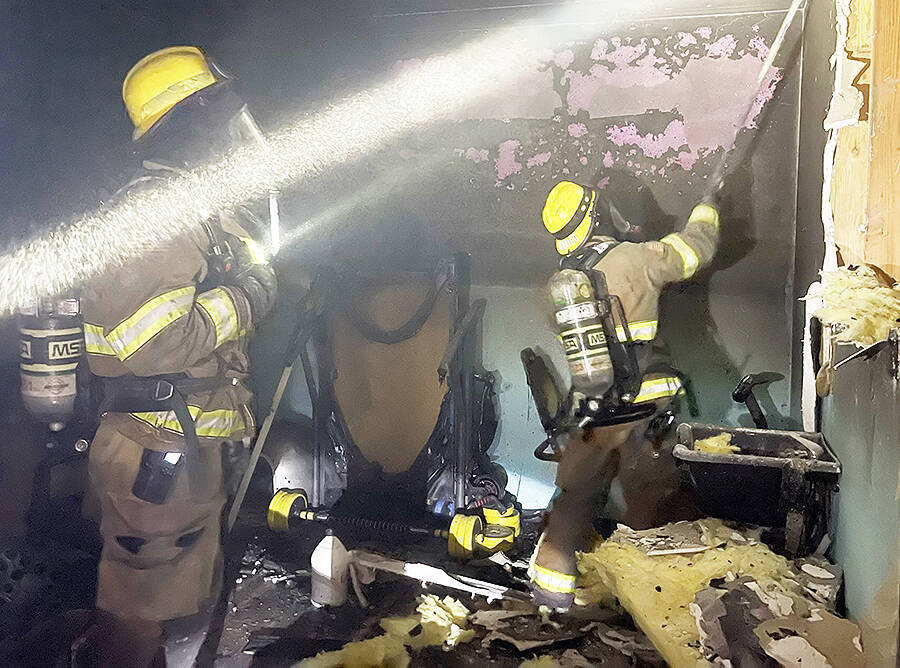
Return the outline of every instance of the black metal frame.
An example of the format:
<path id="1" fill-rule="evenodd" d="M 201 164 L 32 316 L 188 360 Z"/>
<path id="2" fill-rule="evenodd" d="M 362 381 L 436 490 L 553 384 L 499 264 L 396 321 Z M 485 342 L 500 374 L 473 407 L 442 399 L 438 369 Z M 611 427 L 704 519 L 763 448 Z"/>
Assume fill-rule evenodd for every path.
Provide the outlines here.
<path id="1" fill-rule="evenodd" d="M 474 473 L 483 471 L 479 466 L 484 453 L 475 453 L 474 425 L 476 401 L 485 399 L 474 397 L 474 383 L 478 378 L 490 384 L 494 380 L 480 365 L 479 334 L 486 303 L 484 299 L 471 301 L 471 260 L 469 254 L 457 254 L 441 266 L 434 278 L 438 291 L 451 293 L 450 333 L 448 344 L 437 371 L 439 382 L 447 382 L 448 392 L 436 428 L 440 428 L 447 410 L 450 431 L 446 450 L 452 472 L 454 505 L 458 509 L 465 508 L 473 501 L 476 483 Z M 300 356 L 313 408 L 315 466 L 313 474 L 315 483 L 309 493 L 312 507 L 320 507 L 323 501 L 321 461 L 324 453 L 323 447 L 333 447 L 349 468 L 360 464 L 363 459 L 349 432 L 334 392 L 335 366 L 329 342 L 325 314 L 325 300 L 320 296 L 311 300 L 317 304 L 307 306 L 290 353 L 292 360 Z M 326 270 L 317 284 L 322 291 L 324 283 L 334 285 L 335 272 Z M 309 344 L 315 345 L 318 373 L 313 368 L 309 352 Z M 506 483 L 496 485 L 502 490 Z M 329 292 L 329 297 L 340 297 Z"/>

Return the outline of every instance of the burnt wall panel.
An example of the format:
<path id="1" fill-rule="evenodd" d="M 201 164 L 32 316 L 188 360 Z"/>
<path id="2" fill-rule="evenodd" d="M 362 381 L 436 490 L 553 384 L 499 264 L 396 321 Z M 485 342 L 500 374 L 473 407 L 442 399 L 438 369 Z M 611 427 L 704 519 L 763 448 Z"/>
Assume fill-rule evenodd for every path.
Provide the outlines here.
<path id="1" fill-rule="evenodd" d="M 744 373 L 767 369 L 787 376 L 762 398 L 775 426 L 796 425 L 790 416 L 791 346 L 795 302 L 793 285 L 800 85 L 800 19 L 793 26 L 765 86 L 757 93 L 756 77 L 784 15 L 785 3 L 734 9 L 711 16 L 679 12 L 609 29 L 599 25 L 587 37 L 562 43 L 542 56 L 540 65 L 450 110 L 434 123 L 412 129 L 384 150 L 347 170 L 338 190 L 318 184 L 299 196 L 313 221 L 301 254 L 313 258 L 323 249 L 346 264 L 374 268 L 424 268 L 450 250 L 466 250 L 474 255 L 476 281 L 488 298 L 488 336 L 498 336 L 503 343 L 486 347 L 485 364 L 501 371 L 505 387 L 500 399 L 512 401 L 495 452 L 514 475 L 536 480 L 534 504 L 538 506 L 553 475 L 552 467 L 534 468 L 530 459 L 537 420 L 528 410 L 527 389 L 517 359 L 518 350 L 550 336 L 541 290 L 555 266 L 556 254 L 539 220 L 544 198 L 557 179 L 568 178 L 606 189 L 622 200 L 652 238 L 678 229 L 707 186 L 709 172 L 738 136 L 732 171 L 722 192 L 723 244 L 714 265 L 695 281 L 668 289 L 662 303 L 662 334 L 678 363 L 692 378 L 703 420 L 748 424 L 749 416 L 731 401 L 730 391 Z M 507 49 L 502 30 L 516 22 L 520 10 L 410 12 L 382 5 L 372 27 L 379 40 L 371 56 L 371 80 L 383 80 L 477 40 L 497 39 L 496 50 Z"/>
<path id="2" fill-rule="evenodd" d="M 780 370 L 787 378 L 770 389 L 774 425 L 796 425 L 790 416 L 791 348 L 796 301 L 793 281 L 797 199 L 797 152 L 801 71 L 799 17 L 789 32 L 784 47 L 762 88 L 757 90 L 757 75 L 784 14 L 783 10 L 646 19 L 605 33 L 600 25 L 587 37 L 559 44 L 535 67 L 447 112 L 446 117 L 403 135 L 402 140 L 354 172 L 350 192 L 365 205 L 350 206 L 356 244 L 328 242 L 345 263 L 422 266 L 448 250 L 462 249 L 474 254 L 476 281 L 485 285 L 542 286 L 554 269 L 556 254 L 539 220 L 543 200 L 555 181 L 566 178 L 603 188 L 614 194 L 653 239 L 679 228 L 708 186 L 708 175 L 725 151 L 737 143 L 732 170 L 722 191 L 723 241 L 714 265 L 693 282 L 671 288 L 663 297 L 662 334 L 680 365 L 693 377 L 704 419 L 747 422 L 748 417 L 730 401 L 730 388 L 748 371 Z M 508 48 L 493 9 L 480 31 L 473 29 L 473 14 L 464 11 L 460 30 L 451 30 L 454 13 L 382 14 L 374 24 L 382 37 L 372 68 L 397 73 L 476 40 L 497 39 L 496 49 Z M 508 28 L 518 10 L 510 10 L 503 28 Z M 546 328 L 543 318 L 536 318 L 533 327 Z"/>

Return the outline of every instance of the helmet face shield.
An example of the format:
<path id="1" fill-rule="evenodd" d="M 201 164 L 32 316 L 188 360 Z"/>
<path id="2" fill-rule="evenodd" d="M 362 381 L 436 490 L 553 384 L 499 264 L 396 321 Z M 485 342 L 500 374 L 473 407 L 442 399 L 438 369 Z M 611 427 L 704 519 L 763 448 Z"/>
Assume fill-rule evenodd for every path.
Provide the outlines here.
<path id="1" fill-rule="evenodd" d="M 243 100 L 234 92 L 230 82 L 222 82 L 201 90 L 178 103 L 135 142 L 136 151 L 142 159 L 154 161 L 174 167 L 191 169 L 199 166 L 237 147 L 242 142 L 235 120 L 246 106 Z"/>

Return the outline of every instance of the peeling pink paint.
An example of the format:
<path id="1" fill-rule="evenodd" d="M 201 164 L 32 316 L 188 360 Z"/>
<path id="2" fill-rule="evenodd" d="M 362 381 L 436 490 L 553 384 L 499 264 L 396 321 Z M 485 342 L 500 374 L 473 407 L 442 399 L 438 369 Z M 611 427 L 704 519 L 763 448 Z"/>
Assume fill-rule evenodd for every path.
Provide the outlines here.
<path id="1" fill-rule="evenodd" d="M 597 188 L 602 190 L 607 188 L 610 182 L 610 177 L 607 176 L 602 178 L 598 181 L 596 186 Z"/>
<path id="2" fill-rule="evenodd" d="M 603 157 L 603 166 L 606 168 L 611 168 L 614 164 L 614 159 L 612 153 L 608 150 Z"/>
<path id="3" fill-rule="evenodd" d="M 685 155 L 669 163 L 682 167 L 693 166 L 704 151 L 714 151 L 733 146 L 735 126 L 746 109 L 749 98 L 754 94 L 760 61 L 751 51 L 739 57 L 717 58 L 694 54 L 680 71 L 668 77 L 654 68 L 654 77 L 643 78 L 633 64 L 624 70 L 611 72 L 599 63 L 587 74 L 575 72 L 571 79 L 569 95 L 566 100 L 571 114 L 587 112 L 592 119 L 646 114 L 649 110 L 676 111 L 682 120 L 688 149 Z M 759 96 L 742 127 L 753 128 L 764 105 L 773 96 L 776 79 L 772 79 Z M 609 86 L 630 88 L 628 96 L 604 94 L 604 89 Z M 716 104 L 710 105 L 708 97 L 686 91 L 716 91 Z M 781 77 L 780 71 L 773 71 L 771 77 Z"/>
<path id="4" fill-rule="evenodd" d="M 697 39 L 690 33 L 682 32 L 678 32 L 677 36 L 679 37 L 678 46 L 682 48 L 692 45 L 697 44 Z"/>
<path id="5" fill-rule="evenodd" d="M 715 42 L 706 46 L 706 52 L 709 57 L 730 57 L 734 52 L 737 46 L 737 41 L 734 36 L 729 34 L 724 36 Z"/>
<path id="6" fill-rule="evenodd" d="M 517 150 L 521 145 L 519 141 L 511 139 L 500 143 L 498 147 L 498 157 L 495 161 L 496 175 L 497 179 L 501 181 L 512 175 L 520 172 L 522 168 L 522 164 L 517 161 L 515 155 Z"/>
<path id="7" fill-rule="evenodd" d="M 600 59 L 604 60 L 612 64 L 618 68 L 623 68 L 635 61 L 646 53 L 646 46 L 641 42 L 636 45 L 621 45 L 611 52 L 602 55 Z"/>
<path id="8" fill-rule="evenodd" d="M 587 157 L 583 156 L 579 159 L 579 160 L 582 165 L 586 165 L 588 164 L 588 160 Z"/>
<path id="9" fill-rule="evenodd" d="M 684 122 L 678 120 L 672 120 L 662 133 L 655 135 L 651 133 L 641 135 L 634 123 L 624 126 L 613 126 L 607 130 L 608 137 L 613 143 L 619 146 L 631 145 L 639 147 L 644 155 L 650 158 L 658 158 L 669 152 L 678 149 L 687 144 Z"/>
<path id="10" fill-rule="evenodd" d="M 757 120 L 765 104 L 771 100 L 774 95 L 777 85 L 782 78 L 782 71 L 773 67 L 768 73 L 764 84 L 759 91 L 755 98 L 749 113 L 744 120 L 743 127 L 747 129 L 753 129 L 757 128 Z"/>
<path id="11" fill-rule="evenodd" d="M 469 147 L 464 154 L 465 158 L 477 164 L 489 160 L 489 153 L 488 149 L 478 149 L 474 147 Z"/>
<path id="12" fill-rule="evenodd" d="M 769 47 L 763 38 L 757 35 L 749 41 L 749 47 L 756 51 L 757 57 L 761 60 L 765 60 L 769 52 Z"/>
<path id="13" fill-rule="evenodd" d="M 573 62 L 575 57 L 574 52 L 570 49 L 568 49 L 563 51 L 559 52 L 554 55 L 554 63 L 558 66 L 564 69 L 569 67 Z"/>
<path id="14" fill-rule="evenodd" d="M 695 32 L 702 38 L 707 40 L 711 38 L 712 33 L 712 29 L 707 26 L 699 27 Z"/>
<path id="15" fill-rule="evenodd" d="M 676 164 L 686 171 L 692 170 L 694 166 L 699 159 L 699 153 L 693 149 L 688 152 L 683 151 L 679 153 L 677 157 L 668 159 L 667 163 L 670 166 Z"/>
<path id="16" fill-rule="evenodd" d="M 601 38 L 596 41 L 594 45 L 590 56 L 592 60 L 600 60 L 606 53 L 608 49 L 608 43 L 605 39 Z"/>
<path id="17" fill-rule="evenodd" d="M 540 153 L 533 156 L 526 161 L 526 167 L 530 168 L 543 165 L 547 163 L 552 156 L 552 152 L 543 152 L 545 153 Z"/>
<path id="18" fill-rule="evenodd" d="M 584 136 L 588 134 L 588 130 L 587 126 L 583 123 L 573 123 L 568 126 L 568 134 L 574 138 L 578 138 Z"/>
<path id="19" fill-rule="evenodd" d="M 630 88 L 638 86 L 654 86 L 662 83 L 670 78 L 666 73 L 656 67 L 656 56 L 649 56 L 632 66 L 621 68 L 608 69 L 600 64 L 594 65 L 587 74 L 574 72 L 571 78 L 567 100 L 569 113 L 574 115 L 578 109 L 586 108 L 594 97 L 605 87 L 624 88 Z"/>

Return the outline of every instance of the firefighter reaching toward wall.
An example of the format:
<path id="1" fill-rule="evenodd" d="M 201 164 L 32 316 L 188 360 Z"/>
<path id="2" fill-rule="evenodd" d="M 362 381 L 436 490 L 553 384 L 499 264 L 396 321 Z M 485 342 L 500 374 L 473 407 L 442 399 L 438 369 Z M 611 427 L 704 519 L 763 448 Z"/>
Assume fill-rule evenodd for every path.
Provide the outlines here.
<path id="1" fill-rule="evenodd" d="M 612 479 L 629 467 L 636 458 L 650 459 L 661 437 L 656 419 L 683 393 L 682 382 L 672 368 L 665 364 L 665 356 L 655 342 L 658 325 L 658 303 L 661 291 L 668 284 L 690 279 L 714 257 L 719 240 L 719 214 L 714 204 L 705 202 L 694 207 L 684 228 L 657 241 L 639 241 L 640 232 L 602 191 L 564 180 L 552 188 L 543 210 L 543 225 L 554 238 L 562 267 L 596 269 L 604 274 L 609 295 L 618 295 L 636 352 L 636 361 L 641 372 L 640 389 L 631 405 L 636 409 L 650 403 L 649 415 L 632 422 L 579 430 L 571 435 L 559 460 L 556 480 L 557 490 L 546 526 L 533 555 L 529 572 L 536 603 L 559 609 L 568 608 L 573 601 L 577 571 L 574 551 L 588 548 L 594 515 L 606 501 Z M 651 523 L 665 494 L 661 481 L 644 480 L 634 485 L 622 484 L 628 506 L 641 506 L 645 509 L 629 519 L 636 524 Z M 617 338 L 624 340 L 624 328 L 618 323 Z M 639 477 L 653 477 L 644 470 Z"/>
<path id="2" fill-rule="evenodd" d="M 103 547 L 98 576 L 99 655 L 101 666 L 149 666 L 161 649 L 168 622 L 198 614 L 214 594 L 221 576 L 220 525 L 225 498 L 222 447 L 255 435 L 255 423 L 248 406 L 251 396 L 244 383 L 249 371 L 247 335 L 274 307 L 276 276 L 247 229 L 253 217 L 248 210 L 220 212 L 168 242 L 149 244 L 142 254 L 106 272 L 86 287 L 83 297 L 85 343 L 92 372 L 100 378 L 102 420 L 90 449 L 91 496 L 99 511 Z M 201 165 L 241 142 L 241 118 L 246 122 L 247 108 L 233 91 L 228 78 L 196 47 L 173 47 L 150 54 L 132 67 L 123 84 L 123 100 L 135 127 L 134 137 L 142 171 L 119 193 L 124 199 L 161 185 L 167 177 Z"/>

